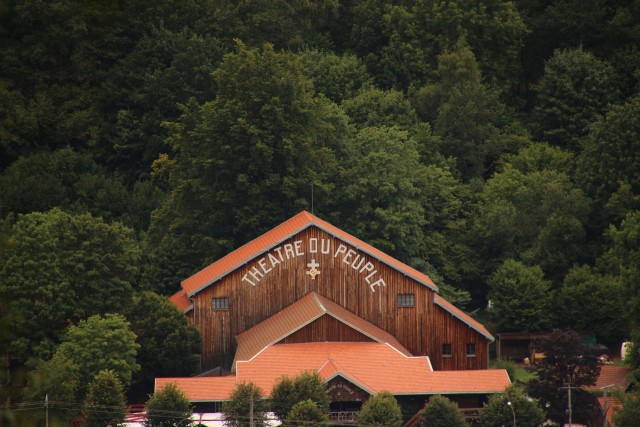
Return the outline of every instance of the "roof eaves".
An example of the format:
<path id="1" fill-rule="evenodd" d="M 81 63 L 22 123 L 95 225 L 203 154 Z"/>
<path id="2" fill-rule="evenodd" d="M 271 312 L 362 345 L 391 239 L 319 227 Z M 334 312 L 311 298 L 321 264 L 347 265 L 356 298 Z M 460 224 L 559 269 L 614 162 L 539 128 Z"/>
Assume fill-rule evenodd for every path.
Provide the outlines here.
<path id="1" fill-rule="evenodd" d="M 206 288 L 242 266 L 247 264 L 251 260 L 267 252 L 276 246 L 302 231 L 313 224 L 309 222 L 292 231 L 285 236 L 275 241 L 265 248 L 257 252 L 250 255 L 242 261 L 235 264 L 217 276 L 207 281 L 199 287 L 187 294 L 187 296 L 192 297 L 202 290 Z"/>
<path id="2" fill-rule="evenodd" d="M 376 394 L 376 391 L 367 386 L 364 385 L 355 379 L 349 376 L 342 371 L 338 371 L 324 380 L 325 384 L 337 377 L 341 377 L 347 381 L 355 385 L 366 392 L 372 395 Z"/>
<path id="3" fill-rule="evenodd" d="M 452 309 L 447 304 L 443 303 L 441 297 L 440 299 L 438 295 L 434 295 L 434 303 L 442 308 L 448 312 L 455 317 L 467 324 L 468 326 L 487 338 L 492 342 L 495 341 L 494 337 L 487 331 L 480 328 L 469 321 L 469 319 Z"/>

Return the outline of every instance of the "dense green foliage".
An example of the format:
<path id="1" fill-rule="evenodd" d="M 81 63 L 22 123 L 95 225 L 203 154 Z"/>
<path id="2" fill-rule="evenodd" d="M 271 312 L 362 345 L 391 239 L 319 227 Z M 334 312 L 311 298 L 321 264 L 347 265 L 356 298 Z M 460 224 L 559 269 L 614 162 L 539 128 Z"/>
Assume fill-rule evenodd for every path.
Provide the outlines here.
<path id="1" fill-rule="evenodd" d="M 468 425 L 458 408 L 458 405 L 442 395 L 433 395 L 429 400 L 425 406 L 421 411 L 421 421 L 420 425 L 423 427 L 464 427 Z"/>
<path id="2" fill-rule="evenodd" d="M 124 314 L 138 336 L 140 372 L 131 379 L 139 401 L 153 372 L 182 375 L 194 368 L 198 338 L 148 290 L 164 297 L 176 292 L 182 279 L 305 208 L 433 277 L 445 296 L 473 311 L 483 309 L 489 299 L 509 317 L 496 316 L 496 332 L 532 330 L 571 326 L 616 349 L 640 324 L 639 214 L 640 210 L 640 48 L 640 0 L 531 1 L 519 0 L 366 0 L 278 1 L 176 0 L 110 2 L 67 0 L 14 0 L 0 6 L 0 325 L 11 325 L 0 339 L 11 352 L 12 367 L 40 375 L 43 362 L 66 367 L 66 362 L 54 359 L 65 331 L 95 315 Z M 145 309 L 165 315 L 143 319 Z M 162 328 L 182 331 L 163 336 Z"/>
<path id="3" fill-rule="evenodd" d="M 264 427 L 267 423 L 267 402 L 264 397 L 262 389 L 251 382 L 247 383 L 238 383 L 227 401 L 223 402 L 222 411 L 225 424 L 230 427 L 253 427 L 251 426 Z"/>
<path id="4" fill-rule="evenodd" d="M 90 385 L 84 401 L 84 406 L 83 411 L 85 415 L 85 421 L 86 425 L 98 427 L 116 427 L 124 423 L 126 410 L 125 402 L 124 387 L 115 372 L 108 370 L 103 370 L 96 375 Z"/>
<path id="5" fill-rule="evenodd" d="M 188 324 L 187 318 L 168 299 L 149 291 L 138 293 L 134 298 L 131 305 L 128 309 L 127 318 L 131 323 L 131 331 L 136 334 L 136 341 L 140 346 L 136 360 L 142 369 L 133 375 L 132 382 L 137 393 L 147 395 L 152 392 L 153 382 L 156 377 L 172 377 L 189 376 L 197 373 L 201 348 L 201 338 L 199 332 L 195 326 Z"/>
<path id="6" fill-rule="evenodd" d="M 281 377 L 274 386 L 271 394 L 270 403 L 270 410 L 281 420 L 286 420 L 294 405 L 299 402 L 310 400 L 316 404 L 321 411 L 328 411 L 330 402 L 325 383 L 324 384 L 317 372 L 304 372 L 292 378 L 285 376 Z"/>
<path id="7" fill-rule="evenodd" d="M 557 423 L 562 423 L 566 418 L 568 407 L 567 397 L 568 391 L 565 387 L 571 387 L 573 416 L 573 421 L 577 423 L 585 423 L 595 415 L 597 404 L 594 395 L 581 387 L 595 385 L 600 369 L 600 365 L 592 347 L 585 344 L 579 334 L 571 330 L 563 330 L 555 329 L 545 338 L 536 344 L 536 350 L 545 354 L 545 360 L 535 365 L 537 378 L 530 381 L 527 385 L 527 391 L 531 397 L 536 398 L 547 409 L 547 413 L 550 419 Z"/>
<path id="8" fill-rule="evenodd" d="M 122 315 L 114 314 L 107 314 L 103 317 L 96 315 L 69 327 L 64 335 L 61 343 L 57 348 L 53 358 L 62 357 L 70 360 L 77 366 L 79 382 L 78 389 L 78 396 L 84 397 L 87 388 L 95 376 L 103 370 L 108 369 L 113 371 L 119 380 L 126 386 L 130 385 L 133 374 L 141 368 L 136 362 L 136 357 L 139 346 L 135 341 L 135 334 L 129 330 L 129 324 Z"/>
<path id="9" fill-rule="evenodd" d="M 402 411 L 400 406 L 394 396 L 390 393 L 386 391 L 382 391 L 370 397 L 363 405 L 357 417 L 358 425 L 365 425 L 392 426 L 398 426 L 402 425 Z"/>
<path id="10" fill-rule="evenodd" d="M 542 426 L 545 421 L 545 413 L 539 405 L 537 401 L 531 399 L 520 386 L 511 386 L 502 394 L 493 394 L 480 412 L 480 416 L 478 422 L 478 427 L 492 427 L 501 425 L 508 426 L 515 425 L 525 427 L 537 427 Z"/>
<path id="11" fill-rule="evenodd" d="M 11 239 L 5 255 L 6 259 L 0 273 L 4 279 L 0 284 L 0 292 L 20 315 L 15 321 L 16 338 L 11 345 L 11 350 L 19 357 L 34 356 L 44 358 L 50 358 L 66 328 L 93 315 L 118 312 L 121 308 L 129 304 L 135 280 L 138 275 L 141 252 L 131 230 L 117 222 L 108 223 L 87 213 L 73 214 L 55 208 L 47 212 L 35 212 L 19 216 L 11 230 Z"/>
<path id="12" fill-rule="evenodd" d="M 144 423 L 145 427 L 187 427 L 192 425 L 191 419 L 192 409 L 190 402 L 182 391 L 178 389 L 175 384 L 166 384 L 162 389 L 156 391 L 146 402 L 145 407 L 147 418 Z"/>
<path id="13" fill-rule="evenodd" d="M 328 411 L 322 408 L 315 402 L 309 399 L 295 403 L 284 421 L 283 426 L 287 427 L 302 426 L 310 426 L 325 427 L 329 426 L 328 418 L 329 419 Z"/>

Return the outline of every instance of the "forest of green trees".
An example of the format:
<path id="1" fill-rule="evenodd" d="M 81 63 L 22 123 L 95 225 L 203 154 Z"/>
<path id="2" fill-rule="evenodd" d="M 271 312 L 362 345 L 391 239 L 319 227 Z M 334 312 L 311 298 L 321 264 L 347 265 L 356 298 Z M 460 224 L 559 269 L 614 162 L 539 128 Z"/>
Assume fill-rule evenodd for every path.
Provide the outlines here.
<path id="1" fill-rule="evenodd" d="M 531 332 L 570 327 L 593 336 L 616 352 L 640 321 L 640 0 L 117 0 L 4 0 L 0 8 L 0 348 L 10 353 L 12 379 L 34 376 L 26 390 L 0 391 L 18 401 L 41 395 L 48 373 L 71 366 L 80 379 L 69 395 L 81 400 L 92 377 L 102 369 L 113 369 L 125 387 L 147 393 L 154 375 L 188 375 L 196 369 L 200 337 L 166 301 L 183 279 L 302 210 L 307 210 L 432 277 L 445 297 L 467 311 L 478 314 L 493 332 Z M 110 363 L 107 352 L 101 365 L 68 349 L 82 347 L 80 336 L 118 329 L 131 363 Z"/>

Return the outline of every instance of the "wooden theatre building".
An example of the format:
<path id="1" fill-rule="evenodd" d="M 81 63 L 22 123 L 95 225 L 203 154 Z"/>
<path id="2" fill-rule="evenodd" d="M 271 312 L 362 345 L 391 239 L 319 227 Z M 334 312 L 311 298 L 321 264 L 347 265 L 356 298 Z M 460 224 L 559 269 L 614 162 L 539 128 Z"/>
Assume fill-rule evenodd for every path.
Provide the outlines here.
<path id="1" fill-rule="evenodd" d="M 315 369 L 325 380 L 333 402 L 349 399 L 361 402 L 376 392 L 387 390 L 396 395 L 484 395 L 502 391 L 510 382 L 504 370 L 488 370 L 488 344 L 494 339 L 483 326 L 438 295 L 438 289 L 428 276 L 404 264 L 353 236 L 307 212 L 302 212 L 215 262 L 182 282 L 182 289 L 170 298 L 201 331 L 203 337 L 202 372 L 215 371 L 217 376 L 156 379 L 156 389 L 169 382 L 176 382 L 194 402 L 224 400 L 239 381 L 254 381 L 269 395 L 274 381 L 283 374 L 293 376 L 304 370 Z"/>

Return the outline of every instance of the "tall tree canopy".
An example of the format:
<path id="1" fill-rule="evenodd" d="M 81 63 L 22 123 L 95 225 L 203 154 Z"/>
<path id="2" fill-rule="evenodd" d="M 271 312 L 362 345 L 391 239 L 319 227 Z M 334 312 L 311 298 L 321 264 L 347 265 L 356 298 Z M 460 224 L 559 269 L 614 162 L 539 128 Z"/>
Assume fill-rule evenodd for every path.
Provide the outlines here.
<path id="1" fill-rule="evenodd" d="M 69 327 L 64 336 L 54 355 L 54 359 L 61 357 L 71 360 L 78 368 L 79 385 L 78 390 L 78 396 L 82 399 L 95 376 L 105 369 L 111 369 L 122 384 L 126 387 L 130 385 L 133 374 L 139 370 L 141 366 L 136 363 L 136 357 L 139 346 L 135 341 L 135 334 L 129 330 L 130 325 L 122 315 L 114 314 L 107 314 L 103 316 L 96 315 Z"/>
<path id="2" fill-rule="evenodd" d="M 73 215 L 56 208 L 46 212 L 38 212 L 20 216 L 11 229 L 11 242 L 5 255 L 6 259 L 1 272 L 0 293 L 20 317 L 14 319 L 16 338 L 10 347 L 15 356 L 24 358 L 31 356 L 49 359 L 61 335 L 68 326 L 92 315 L 118 312 L 129 303 L 139 271 L 140 249 L 130 230 L 118 222 L 109 224 L 88 214 Z"/>
<path id="3" fill-rule="evenodd" d="M 239 43 L 234 53 L 227 54 L 214 74 L 217 96 L 213 101 L 200 105 L 192 103 L 185 107 L 182 118 L 172 126 L 171 144 L 176 153 L 171 175 L 171 193 L 165 205 L 154 215 L 150 230 L 150 236 L 156 267 L 174 264 L 172 271 L 152 272 L 153 282 L 166 284 L 157 291 L 166 293 L 173 290 L 179 281 L 204 265 L 310 205 L 312 182 L 319 200 L 329 205 L 334 180 L 339 173 L 336 157 L 347 129 L 346 117 L 325 98 L 316 98 L 310 81 L 299 58 L 287 53 L 276 52 L 269 44 L 260 49 L 250 49 Z"/>
<path id="4" fill-rule="evenodd" d="M 140 389 L 140 393 L 147 395 L 152 391 L 154 378 L 159 377 L 173 377 L 188 376 L 196 374 L 200 359 L 199 355 L 201 351 L 201 338 L 199 330 L 193 325 L 189 324 L 186 317 L 167 298 L 148 291 L 135 295 L 126 315 L 131 324 L 131 330 L 136 334 L 137 342 L 140 346 L 136 359 L 142 370 L 133 375 L 133 383 Z"/>
<path id="5" fill-rule="evenodd" d="M 557 423 L 562 423 L 567 420 L 568 400 L 568 391 L 565 387 L 571 387 L 573 415 L 573 422 L 587 422 L 594 414 L 595 406 L 597 402 L 592 394 L 580 387 L 594 385 L 600 371 L 600 366 L 592 348 L 585 344 L 579 334 L 571 330 L 563 330 L 555 329 L 548 336 L 537 343 L 535 349 L 545 354 L 545 359 L 534 367 L 538 377 L 527 384 L 528 393 L 546 407 L 550 419 Z"/>
<path id="6" fill-rule="evenodd" d="M 613 103 L 619 99 L 615 72 L 609 64 L 597 58 L 592 53 L 580 48 L 557 50 L 545 65 L 545 73 L 536 86 L 538 99 L 534 115 L 539 138 L 567 149 L 576 150 L 580 148 L 579 141 L 588 131 L 588 126 Z"/>

